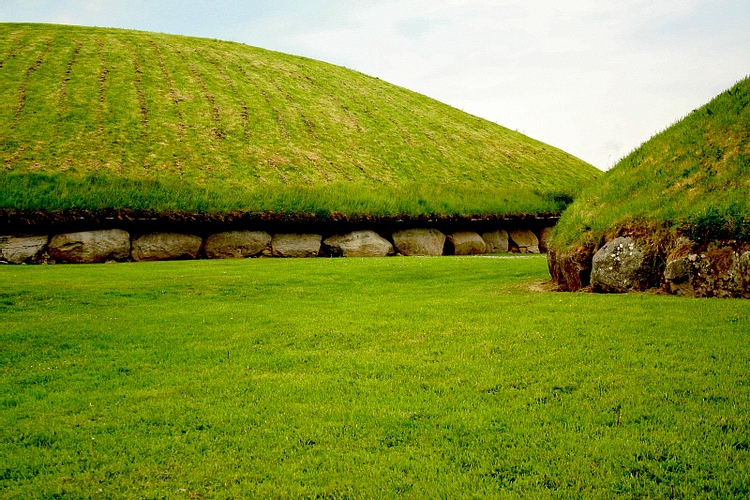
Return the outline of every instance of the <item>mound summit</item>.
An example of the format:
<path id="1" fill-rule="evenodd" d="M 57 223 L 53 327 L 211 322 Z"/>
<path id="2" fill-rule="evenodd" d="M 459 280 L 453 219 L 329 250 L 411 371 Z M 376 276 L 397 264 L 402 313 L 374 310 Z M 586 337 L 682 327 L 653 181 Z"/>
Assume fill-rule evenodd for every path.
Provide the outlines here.
<path id="1" fill-rule="evenodd" d="M 574 290 L 591 285 L 594 290 L 619 292 L 661 287 L 666 291 L 682 295 L 750 297 L 750 136 L 750 79 L 744 79 L 636 149 L 596 182 L 589 186 L 563 214 L 557 227 L 548 258 L 552 276 L 562 287 Z"/>
<path id="2" fill-rule="evenodd" d="M 229 42 L 124 30 L 32 24 L 0 24 L 0 142 L 4 160 L 0 173 L 0 207 L 5 219 L 43 217 L 60 212 L 71 217 L 130 212 L 169 217 L 223 217 L 238 213 L 287 218 L 507 216 L 557 214 L 598 172 L 594 167 L 558 149 L 408 90 L 351 70 L 317 61 Z"/>

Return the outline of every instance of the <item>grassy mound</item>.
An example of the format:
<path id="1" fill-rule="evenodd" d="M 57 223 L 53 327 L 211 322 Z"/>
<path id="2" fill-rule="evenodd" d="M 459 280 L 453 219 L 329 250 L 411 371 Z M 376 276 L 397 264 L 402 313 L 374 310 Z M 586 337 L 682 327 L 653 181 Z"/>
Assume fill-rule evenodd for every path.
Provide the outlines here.
<path id="1" fill-rule="evenodd" d="M 197 212 L 227 212 L 330 213 L 382 215 L 407 214 L 532 214 L 557 211 L 584 185 L 595 178 L 598 170 L 562 151 L 410 91 L 342 67 L 229 42 L 123 30 L 25 24 L 0 24 L 0 141 L 4 162 L 0 170 L 0 210 L 121 209 Z"/>
<path id="2" fill-rule="evenodd" d="M 750 87 L 750 79 L 745 79 L 648 141 L 623 159 L 597 182 L 588 187 L 566 211 L 557 227 L 553 246 L 561 250 L 584 246 L 595 246 L 624 230 L 655 232 L 667 231 L 685 235 L 699 242 L 721 239 L 735 239 L 750 241 Z"/>

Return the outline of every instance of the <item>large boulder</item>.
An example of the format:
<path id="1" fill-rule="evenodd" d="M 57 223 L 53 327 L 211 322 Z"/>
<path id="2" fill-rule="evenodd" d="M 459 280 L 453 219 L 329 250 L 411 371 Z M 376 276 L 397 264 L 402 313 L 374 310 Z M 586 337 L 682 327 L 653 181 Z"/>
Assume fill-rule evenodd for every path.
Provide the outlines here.
<path id="1" fill-rule="evenodd" d="M 390 242 L 373 231 L 364 230 L 362 231 L 357 231 L 342 235 L 336 235 L 326 239 L 322 242 L 327 248 L 331 255 L 335 256 L 352 257 L 379 257 L 391 255 L 395 252 Z"/>
<path id="2" fill-rule="evenodd" d="M 408 255 L 438 256 L 443 254 L 446 238 L 443 233 L 435 229 L 409 229 L 395 232 L 392 236 L 395 248 L 400 254 Z"/>
<path id="3" fill-rule="evenodd" d="M 475 255 L 487 253 L 487 245 L 480 235 L 476 232 L 464 231 L 456 232 L 447 235 L 447 245 L 448 253 L 452 253 L 455 255 Z"/>
<path id="4" fill-rule="evenodd" d="M 34 263 L 39 261 L 49 241 L 49 236 L 0 236 L 0 262 L 5 262 L 13 264 Z"/>
<path id="5" fill-rule="evenodd" d="M 536 235 L 530 230 L 525 230 L 521 229 L 519 230 L 512 230 L 510 233 L 510 238 L 512 241 L 518 248 L 521 253 L 540 253 L 539 246 L 539 241 Z"/>
<path id="6" fill-rule="evenodd" d="M 199 253 L 202 243 L 202 238 L 194 235 L 175 233 L 148 233 L 133 239 L 132 244 L 132 255 L 134 260 L 139 261 L 174 260 L 183 259 L 195 259 Z"/>
<path id="7" fill-rule="evenodd" d="M 594 253 L 592 248 L 584 246 L 572 250 L 560 251 L 550 247 L 547 254 L 548 268 L 553 280 L 558 286 L 560 290 L 565 290 L 574 292 L 586 287 L 590 284 L 592 255 Z"/>
<path id="8" fill-rule="evenodd" d="M 539 247 L 540 251 L 545 253 L 549 250 L 551 243 L 554 231 L 554 227 L 545 227 L 540 230 L 539 236 Z"/>
<path id="9" fill-rule="evenodd" d="M 207 258 L 213 259 L 236 258 L 243 258 L 255 256 L 260 254 L 270 245 L 272 238 L 268 233 L 260 231 L 232 231 L 213 234 L 207 238 L 204 245 L 204 252 Z"/>
<path id="10" fill-rule="evenodd" d="M 48 252 L 55 261 L 66 263 L 98 263 L 113 260 L 121 261 L 126 259 L 130 256 L 131 242 L 129 233 L 123 230 L 113 229 L 61 234 L 52 237 L 48 246 Z"/>
<path id="11" fill-rule="evenodd" d="M 505 230 L 498 230 L 484 233 L 482 237 L 486 244 L 488 253 L 506 253 L 509 249 L 509 233 Z"/>
<path id="12" fill-rule="evenodd" d="M 311 257 L 317 257 L 320 251 L 322 236 L 317 234 L 301 234 L 292 233 L 288 234 L 277 234 L 273 236 L 271 244 L 273 257 L 292 257 L 296 258 Z"/>
<path id="13" fill-rule="evenodd" d="M 656 269 L 656 261 L 654 253 L 648 249 L 645 245 L 631 237 L 617 237 L 606 244 L 595 253 L 592 260 L 591 275 L 591 284 L 595 291 L 621 293 L 632 290 L 641 291 L 658 285 L 660 273 Z"/>

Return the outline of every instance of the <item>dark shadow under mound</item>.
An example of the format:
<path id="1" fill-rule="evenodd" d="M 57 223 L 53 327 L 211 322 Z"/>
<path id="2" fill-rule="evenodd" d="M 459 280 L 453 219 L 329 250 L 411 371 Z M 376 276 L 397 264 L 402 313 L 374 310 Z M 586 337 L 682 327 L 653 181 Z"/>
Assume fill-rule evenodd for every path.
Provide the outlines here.
<path id="1" fill-rule="evenodd" d="M 317 214 L 296 214 L 269 212 L 257 213 L 238 212 L 220 213 L 161 212 L 137 210 L 74 210 L 52 211 L 19 211 L 6 209 L 0 211 L 0 235 L 85 231 L 118 228 L 133 232 L 171 231 L 203 235 L 224 231 L 250 229 L 271 232 L 315 232 L 327 234 L 343 233 L 355 230 L 368 229 L 378 232 L 388 232 L 419 227 L 434 228 L 444 232 L 468 230 L 481 232 L 501 226 L 509 230 L 520 228 L 535 230 L 556 225 L 560 213 L 504 215 L 428 215 L 370 216 L 364 215 L 350 216 L 334 213 L 321 216 Z"/>

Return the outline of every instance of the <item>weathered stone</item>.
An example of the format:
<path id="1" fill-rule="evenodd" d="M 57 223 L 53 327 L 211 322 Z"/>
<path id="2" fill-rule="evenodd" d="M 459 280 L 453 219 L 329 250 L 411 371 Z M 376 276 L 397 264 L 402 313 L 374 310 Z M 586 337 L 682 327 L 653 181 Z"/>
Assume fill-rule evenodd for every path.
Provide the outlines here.
<path id="1" fill-rule="evenodd" d="M 193 235 L 177 233 L 148 233 L 133 239 L 132 244 L 132 256 L 137 261 L 177 260 L 182 259 L 196 259 L 203 241 L 200 237 Z"/>
<path id="2" fill-rule="evenodd" d="M 337 235 L 327 238 L 323 243 L 327 248 L 331 255 L 335 256 L 352 257 L 379 257 L 393 255 L 394 251 L 392 244 L 387 240 L 373 231 L 365 230 L 363 231 L 357 231 L 342 235 Z"/>
<path id="3" fill-rule="evenodd" d="M 437 256 L 442 255 L 444 249 L 446 237 L 443 233 L 435 229 L 409 229 L 395 232 L 392 236 L 395 248 L 398 252 L 404 255 L 414 255 Z"/>
<path id="4" fill-rule="evenodd" d="M 690 260 L 685 257 L 680 257 L 667 263 L 664 275 L 666 280 L 676 283 L 681 283 L 686 281 L 690 278 L 691 265 Z"/>
<path id="5" fill-rule="evenodd" d="M 666 264 L 664 272 L 662 285 L 665 290 L 674 295 L 687 296 L 696 296 L 696 291 L 692 284 L 695 271 L 695 264 L 699 257 L 697 254 L 692 253 L 697 244 L 688 238 L 681 236 L 676 238 L 667 251 L 666 260 Z"/>
<path id="6" fill-rule="evenodd" d="M 660 286 L 664 290 L 676 295 L 703 297 L 739 297 L 750 298 L 750 243 L 730 240 L 698 244 L 683 237 L 668 242 L 663 255 L 640 240 L 622 237 L 609 242 L 592 257 L 593 249 L 581 248 L 574 251 L 558 252 L 553 246 L 548 253 L 548 265 L 554 281 L 563 289 L 576 290 L 586 285 L 586 263 L 591 262 L 590 280 L 593 291 L 612 292 L 639 291 Z"/>
<path id="7" fill-rule="evenodd" d="M 102 230 L 61 234 L 53 236 L 49 242 L 48 251 L 50 255 L 55 261 L 67 263 L 98 263 L 110 260 L 125 260 L 130 256 L 131 243 L 129 233 L 123 230 L 113 229 L 111 230 Z"/>
<path id="8" fill-rule="evenodd" d="M 560 290 L 577 291 L 589 285 L 591 273 L 591 261 L 593 253 L 593 249 L 589 247 L 581 247 L 577 249 L 560 252 L 552 248 L 548 250 L 547 257 L 549 270 L 554 282 L 558 284 Z"/>
<path id="9" fill-rule="evenodd" d="M 692 263 L 688 257 L 680 257 L 667 262 L 664 274 L 665 285 L 668 291 L 672 294 L 682 296 L 695 296 L 695 290 L 691 283 Z"/>
<path id="10" fill-rule="evenodd" d="M 0 236 L 0 262 L 6 262 L 14 264 L 33 263 L 38 262 L 43 252 L 49 241 L 49 237 L 45 235 L 43 236 Z"/>
<path id="11" fill-rule="evenodd" d="M 236 258 L 245 258 L 259 255 L 268 247 L 271 242 L 271 237 L 268 233 L 260 231 L 232 231 L 213 234 L 207 238 L 204 245 L 204 252 L 207 258 L 213 259 Z"/>
<path id="12" fill-rule="evenodd" d="M 486 244 L 488 253 L 504 253 L 508 252 L 509 246 L 509 236 L 507 230 L 496 230 L 498 231 L 487 232 L 482 235 L 482 237 Z"/>
<path id="13" fill-rule="evenodd" d="M 475 255 L 487 253 L 487 245 L 480 235 L 476 232 L 464 231 L 456 232 L 447 235 L 447 253 L 451 253 L 455 255 Z"/>
<path id="14" fill-rule="evenodd" d="M 631 290 L 644 290 L 659 284 L 659 275 L 656 270 L 654 255 L 645 248 L 637 241 L 630 237 L 619 237 L 609 242 L 597 251 L 592 260 L 591 283 L 595 291 L 621 293 Z"/>
<path id="15" fill-rule="evenodd" d="M 549 250 L 552 239 L 554 232 L 554 227 L 545 227 L 541 229 L 539 236 L 539 248 L 541 252 L 546 252 Z"/>
<path id="16" fill-rule="evenodd" d="M 739 268 L 742 278 L 743 285 L 742 288 L 742 297 L 746 298 L 750 298 L 750 251 L 744 251 L 740 256 L 738 260 Z"/>
<path id="17" fill-rule="evenodd" d="M 696 256 L 690 281 L 695 291 L 695 295 L 706 297 L 737 297 L 746 296 L 750 291 L 748 287 L 750 279 L 747 274 L 747 257 L 743 258 L 746 252 L 740 253 L 739 246 L 736 242 L 714 242 L 703 252 Z"/>
<path id="18" fill-rule="evenodd" d="M 520 253 L 540 253 L 539 246 L 539 241 L 536 235 L 531 230 L 512 230 L 510 233 L 510 239 L 519 249 Z"/>
<path id="19" fill-rule="evenodd" d="M 297 258 L 310 257 L 316 257 L 320 253 L 322 236 L 315 234 L 298 234 L 293 233 L 289 234 L 277 234 L 273 236 L 271 245 L 273 256 L 278 257 L 293 257 Z"/>
<path id="20" fill-rule="evenodd" d="M 744 251 L 740 256 L 739 262 L 741 271 L 746 279 L 750 281 L 750 251 Z"/>

